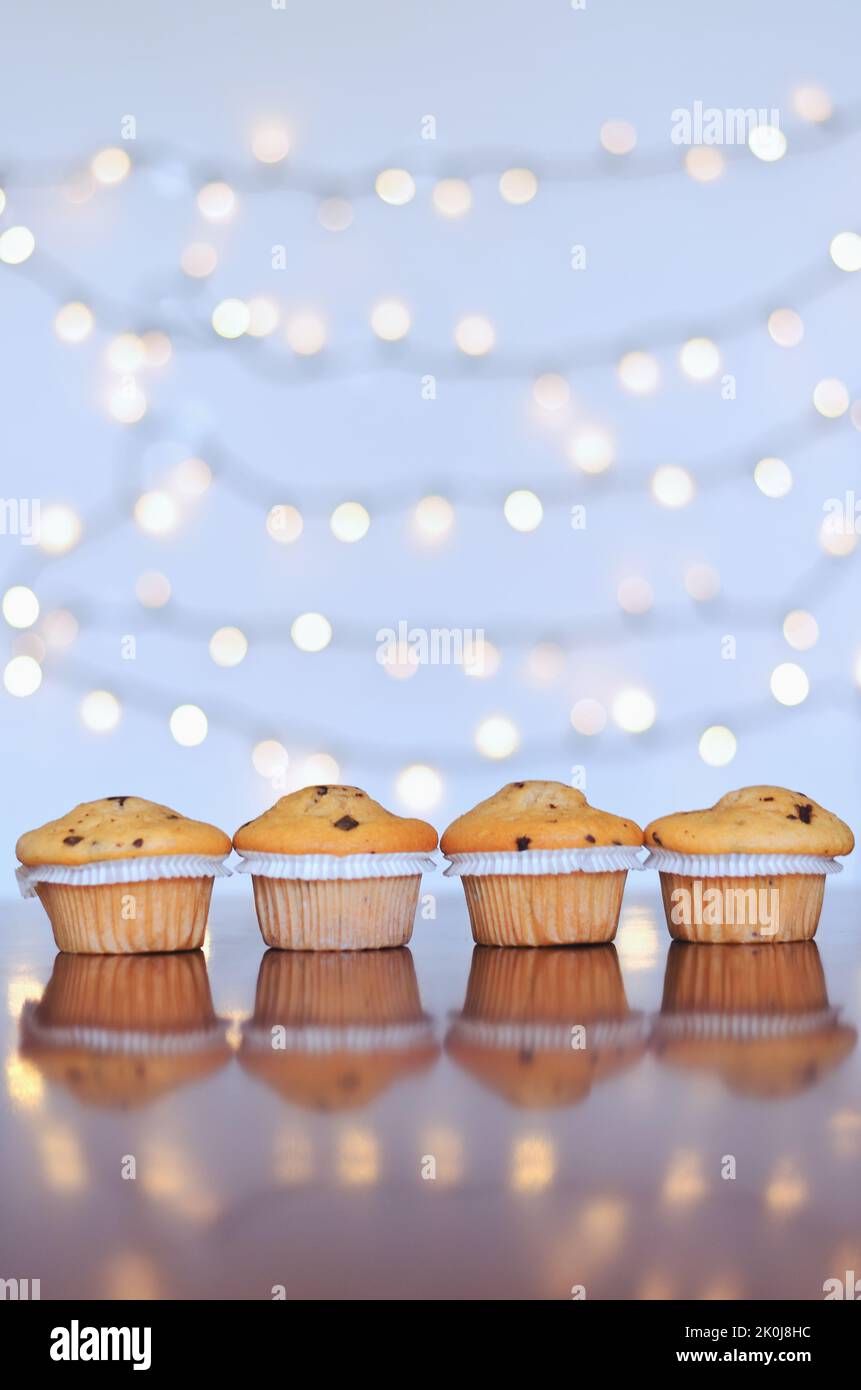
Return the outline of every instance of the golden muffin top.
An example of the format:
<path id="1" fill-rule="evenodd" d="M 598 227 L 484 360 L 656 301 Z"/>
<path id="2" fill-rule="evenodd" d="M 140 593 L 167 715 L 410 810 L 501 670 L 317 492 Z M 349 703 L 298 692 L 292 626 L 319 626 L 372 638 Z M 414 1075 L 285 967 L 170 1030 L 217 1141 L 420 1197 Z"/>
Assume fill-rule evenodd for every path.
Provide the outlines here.
<path id="1" fill-rule="evenodd" d="M 831 856 L 850 854 L 854 847 L 854 835 L 846 824 L 806 795 L 777 786 L 754 786 L 727 793 L 712 808 L 672 814 L 652 821 L 645 829 L 645 842 L 648 846 L 685 853 L 786 853 Z"/>
<path id="2" fill-rule="evenodd" d="M 133 796 L 114 796 L 80 804 L 65 816 L 21 835 L 16 846 L 17 858 L 28 867 L 52 864 L 73 866 L 91 862 L 157 855 L 228 855 L 232 846 L 229 837 L 213 825 L 187 818 L 166 806 Z"/>
<path id="3" fill-rule="evenodd" d="M 591 807 L 582 792 L 561 782 L 536 780 L 510 783 L 457 819 L 445 830 L 440 843 L 443 852 L 449 855 L 469 852 L 575 848 L 618 845 L 642 846 L 642 830 L 635 822 Z"/>
<path id="4" fill-rule="evenodd" d="M 437 833 L 432 826 L 420 820 L 400 817 L 390 812 L 358 788 L 338 785 L 319 785 L 307 787 L 281 798 L 268 810 L 239 828 L 233 839 L 234 847 L 241 853 L 256 852 L 286 854 L 320 853 L 342 856 L 360 853 L 389 853 L 430 852 L 437 848 Z"/>

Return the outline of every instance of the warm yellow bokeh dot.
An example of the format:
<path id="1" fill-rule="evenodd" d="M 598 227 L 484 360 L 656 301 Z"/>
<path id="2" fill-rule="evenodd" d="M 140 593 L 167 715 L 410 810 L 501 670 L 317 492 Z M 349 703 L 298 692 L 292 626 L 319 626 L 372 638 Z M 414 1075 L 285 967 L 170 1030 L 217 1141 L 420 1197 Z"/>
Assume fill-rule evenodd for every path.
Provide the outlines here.
<path id="1" fill-rule="evenodd" d="M 854 518 L 843 519 L 830 513 L 823 521 L 819 530 L 819 543 L 825 553 L 835 558 L 844 558 L 853 553 L 858 543 L 858 535 L 854 527 Z"/>
<path id="2" fill-rule="evenodd" d="M 600 143 L 607 152 L 613 155 L 620 156 L 628 154 L 635 148 L 637 141 L 636 130 L 632 124 L 623 120 L 610 120 L 603 124 L 600 131 Z"/>
<path id="3" fill-rule="evenodd" d="M 202 459 L 195 457 L 189 457 L 178 462 L 172 470 L 169 479 L 171 490 L 182 498 L 192 499 L 202 496 L 208 489 L 212 481 L 212 472 L 208 464 Z"/>
<path id="4" fill-rule="evenodd" d="M 754 469 L 754 479 L 757 487 L 764 495 L 770 498 L 781 498 L 787 495 L 793 486 L 793 477 L 790 468 L 781 458 L 770 457 L 759 460 Z"/>
<path id="5" fill-rule="evenodd" d="M 543 410 L 554 411 L 560 410 L 569 404 L 571 395 L 569 384 L 563 376 L 557 373 L 545 373 L 535 379 L 532 389 L 533 399 Z"/>
<path id="6" fill-rule="evenodd" d="M 707 183 L 717 180 L 724 171 L 725 163 L 724 158 L 720 151 L 710 146 L 694 146 L 686 152 L 684 163 L 686 171 L 691 178 L 698 182 Z"/>
<path id="7" fill-rule="evenodd" d="M 783 132 L 776 126 L 765 124 L 754 127 L 750 132 L 748 139 L 748 145 L 752 154 L 763 162 L 774 162 L 780 159 L 785 155 L 787 147 L 787 141 Z"/>
<path id="8" fill-rule="evenodd" d="M 335 508 L 330 519 L 330 528 L 334 536 L 339 540 L 346 543 L 354 543 L 360 540 L 367 534 L 371 520 L 369 513 L 363 505 L 354 501 L 347 501 Z"/>
<path id="9" fill-rule="evenodd" d="M 708 765 L 714 767 L 723 767 L 732 761 L 737 751 L 737 744 L 736 737 L 728 727 L 720 725 L 714 725 L 706 729 L 700 737 L 698 748 L 701 759 Z"/>
<path id="10" fill-rule="evenodd" d="M 787 662 L 774 667 L 770 679 L 770 689 L 775 699 L 783 705 L 792 706 L 802 703 L 807 697 L 810 687 L 806 672 L 797 663 Z"/>
<path id="11" fill-rule="evenodd" d="M 678 509 L 690 504 L 696 491 L 693 478 L 687 470 L 678 465 L 663 465 L 655 471 L 651 481 L 651 491 L 654 498 L 659 504 L 670 509 Z"/>
<path id="12" fill-rule="evenodd" d="M 435 769 L 425 764 L 414 764 L 405 768 L 398 774 L 395 785 L 396 794 L 401 803 L 410 811 L 419 814 L 425 814 L 432 810 L 441 800 L 443 791 L 442 779 Z"/>
<path id="13" fill-rule="evenodd" d="M 32 255 L 35 248 L 35 238 L 30 229 L 24 226 L 13 226 L 5 230 L 0 237 L 0 261 L 6 264 L 15 265 L 23 263 Z"/>
<path id="14" fill-rule="evenodd" d="M 40 608 L 39 601 L 35 593 L 27 586 L 17 585 L 11 587 L 4 593 L 2 601 L 2 612 L 5 620 L 12 628 L 23 629 L 31 627 L 38 619 Z"/>
<path id="15" fill-rule="evenodd" d="M 17 697 L 28 697 L 38 689 L 42 680 L 42 672 L 39 664 L 32 656 L 21 655 L 12 657 L 4 669 L 4 686 L 8 693 Z"/>
<path id="16" fill-rule="evenodd" d="M 642 395 L 652 393 L 657 387 L 660 377 L 660 371 L 656 359 L 649 353 L 637 350 L 626 353 L 619 362 L 618 371 L 621 384 L 632 393 Z"/>
<path id="17" fill-rule="evenodd" d="M 172 591 L 170 582 L 166 576 L 160 572 L 154 571 L 148 571 L 141 574 L 135 582 L 135 595 L 142 606 L 150 608 L 160 608 L 170 601 Z"/>
<path id="18" fill-rule="evenodd" d="M 250 312 L 248 306 L 243 300 L 236 298 L 228 298 L 219 302 L 212 311 L 211 322 L 216 333 L 226 339 L 235 339 L 247 332 L 250 322 Z"/>
<path id="19" fill-rule="evenodd" d="M 802 85 L 792 93 L 792 104 L 795 111 L 802 119 L 815 123 L 822 123 L 828 121 L 833 113 L 833 102 L 828 92 L 820 86 L 814 85 Z"/>
<path id="20" fill-rule="evenodd" d="M 850 404 L 849 392 L 844 382 L 835 378 L 826 378 L 819 381 L 813 391 L 813 403 L 816 410 L 824 417 L 830 419 L 840 418 L 848 409 Z"/>
<path id="21" fill-rule="evenodd" d="M 614 697 L 611 707 L 612 720 L 623 730 L 631 733 L 645 732 L 654 724 L 657 713 L 655 702 L 649 693 L 641 688 L 632 687 L 623 689 Z"/>
<path id="22" fill-rule="evenodd" d="M 374 306 L 371 315 L 371 327 L 376 336 L 385 341 L 398 341 L 408 333 L 411 325 L 411 319 L 409 311 L 405 304 L 397 300 L 389 299 L 381 301 Z"/>
<path id="23" fill-rule="evenodd" d="M 206 220 L 215 222 L 227 220 L 232 216 L 236 208 L 236 196 L 230 185 L 223 181 L 218 180 L 207 183 L 199 190 L 196 201 L 200 213 Z"/>
<path id="24" fill-rule="evenodd" d="M 257 295 L 247 301 L 248 321 L 246 332 L 253 337 L 265 337 L 274 332 L 278 326 L 280 319 L 280 311 L 278 305 L 272 300 L 265 296 Z"/>
<path id="25" fill-rule="evenodd" d="M 57 312 L 54 319 L 54 328 L 58 338 L 64 343 L 76 345 L 86 340 L 90 335 L 94 326 L 94 317 L 89 307 L 80 301 L 72 301 L 62 306 Z"/>
<path id="26" fill-rule="evenodd" d="M 126 151 L 118 147 L 109 147 L 98 152 L 93 158 L 90 165 L 91 173 L 97 182 L 105 186 L 115 185 L 123 181 L 129 173 L 131 168 L 131 160 Z"/>
<path id="27" fill-rule="evenodd" d="M 585 698 L 576 702 L 570 712 L 570 721 L 574 730 L 582 735 L 592 737 L 602 732 L 606 725 L 607 719 L 607 712 L 603 705 L 598 701 L 592 698 Z"/>
<path id="28" fill-rule="evenodd" d="M 538 181 L 534 173 L 526 168 L 510 168 L 501 175 L 499 182 L 499 192 L 504 201 L 512 205 L 524 205 L 533 200 L 538 190 Z"/>
<path id="29" fill-rule="evenodd" d="M 95 690 L 90 692 L 82 699 L 79 710 L 81 721 L 90 731 L 100 733 L 110 732 L 117 727 L 121 716 L 121 706 L 115 695 L 105 690 Z"/>
<path id="30" fill-rule="evenodd" d="M 840 269 L 849 273 L 853 273 L 861 269 L 861 235 L 853 231 L 844 231 L 836 235 L 832 240 L 829 248 L 832 261 Z"/>
<path id="31" fill-rule="evenodd" d="M 711 565 L 704 563 L 698 563 L 688 567 L 684 576 L 684 585 L 689 596 L 698 602 L 709 602 L 719 595 L 721 584 L 719 572 Z"/>
<path id="32" fill-rule="evenodd" d="M 288 321 L 285 332 L 286 339 L 293 352 L 303 356 L 312 356 L 321 351 L 326 344 L 326 326 L 324 320 L 316 313 L 310 311 L 294 314 Z"/>
<path id="33" fill-rule="evenodd" d="M 795 310 L 788 308 L 779 308 L 771 312 L 768 321 L 768 332 L 774 342 L 778 345 L 784 347 L 795 347 L 801 342 L 804 335 L 804 326 L 802 318 Z"/>
<path id="34" fill-rule="evenodd" d="M 483 719 L 477 727 L 475 735 L 475 745 L 479 753 L 490 759 L 497 760 L 505 759 L 513 754 L 519 746 L 520 739 L 517 727 L 509 717 L 502 715 L 494 715 Z"/>
<path id="35" fill-rule="evenodd" d="M 643 578 L 639 576 L 628 576 L 619 583 L 617 591 L 617 598 L 620 606 L 625 612 L 635 615 L 644 613 L 652 607 L 654 600 L 654 595 L 651 585 Z"/>
<path id="36" fill-rule="evenodd" d="M 266 122 L 259 125 L 252 134 L 251 147 L 255 158 L 262 163 L 271 164 L 280 162 L 287 156 L 290 146 L 289 134 L 282 125 L 276 122 Z"/>
<path id="37" fill-rule="evenodd" d="M 205 740 L 208 730 L 208 720 L 202 709 L 192 704 L 183 704 L 174 709 L 170 717 L 169 725 L 171 734 L 177 743 L 185 747 L 196 747 Z"/>
<path id="38" fill-rule="evenodd" d="M 289 762 L 288 752 L 279 741 L 270 739 L 258 742 L 253 749 L 251 757 L 253 766 L 260 776 L 269 779 L 282 776 L 286 770 Z"/>
<path id="39" fill-rule="evenodd" d="M 141 529 L 150 536 L 159 537 L 167 535 L 174 530 L 179 520 L 179 510 L 173 496 L 162 490 L 152 490 L 141 495 L 137 500 L 134 507 L 134 517 Z"/>
<path id="40" fill-rule="evenodd" d="M 504 503 L 504 515 L 509 525 L 518 532 L 533 532 L 541 523 L 543 516 L 543 508 L 540 500 L 535 493 L 527 489 L 518 489 L 509 494 Z"/>
<path id="41" fill-rule="evenodd" d="M 433 188 L 432 199 L 435 210 L 445 218 L 456 219 L 465 215 L 472 207 L 472 192 L 468 182 L 459 178 L 446 178 L 438 181 Z"/>
<path id="42" fill-rule="evenodd" d="M 277 504 L 269 510 L 266 521 L 266 528 L 270 537 L 280 544 L 290 544 L 298 540 L 304 529 L 303 517 L 297 508 L 288 504 Z"/>
<path id="43" fill-rule="evenodd" d="M 817 643 L 819 636 L 819 626 L 814 616 L 805 610 L 797 609 L 789 612 L 785 617 L 782 628 L 784 637 L 788 644 L 795 649 L 801 651 L 810 649 Z"/>
<path id="44" fill-rule="evenodd" d="M 227 626 L 217 629 L 213 634 L 209 643 L 209 651 L 211 658 L 216 665 L 227 668 L 237 666 L 246 656 L 248 648 L 248 641 L 244 634 L 239 628 L 232 626 Z"/>
<path id="45" fill-rule="evenodd" d="M 218 261 L 216 249 L 209 243 L 201 241 L 195 241 L 186 246 L 181 254 L 180 263 L 183 273 L 192 278 L 204 278 L 213 273 L 216 268 Z"/>
<path id="46" fill-rule="evenodd" d="M 613 438 L 609 431 L 600 426 L 588 426 L 577 431 L 569 440 L 568 453 L 571 460 L 582 472 L 592 475 L 599 474 L 607 470 L 614 461 L 615 447 Z"/>
<path id="47" fill-rule="evenodd" d="M 332 638 L 332 627 L 324 615 L 314 612 L 307 612 L 296 617 L 291 626 L 291 638 L 298 649 L 305 652 L 314 653 L 321 651 L 329 644 Z"/>
<path id="48" fill-rule="evenodd" d="M 420 540 L 426 544 L 439 544 L 449 536 L 453 527 L 455 515 L 453 506 L 447 498 L 437 495 L 428 495 L 420 500 L 414 511 L 414 528 Z"/>
<path id="49" fill-rule="evenodd" d="M 73 508 L 64 503 L 50 505 L 41 511 L 38 529 L 38 542 L 42 550 L 50 554 L 61 554 L 71 549 L 79 542 L 82 532 L 82 525 L 79 517 Z"/>
<path id="50" fill-rule="evenodd" d="M 456 346 L 465 354 L 471 356 L 482 356 L 491 351 L 495 342 L 495 332 L 489 320 L 479 315 L 467 315 L 456 324 L 454 335 Z"/>
<path id="51" fill-rule="evenodd" d="M 375 182 L 375 189 L 381 200 L 391 205 L 400 206 L 408 203 L 414 198 L 416 190 L 415 182 L 409 172 L 403 169 L 391 168 L 380 172 L 377 176 Z"/>
<path id="52" fill-rule="evenodd" d="M 318 219 L 322 227 L 326 230 L 336 232 L 344 231 L 350 227 L 354 219 L 354 211 L 352 205 L 348 200 L 341 197 L 330 197 L 321 201 L 318 208 Z"/>
<path id="53" fill-rule="evenodd" d="M 704 381 L 714 377 L 720 368 L 721 362 L 720 351 L 715 343 L 703 336 L 687 340 L 679 352 L 679 364 L 682 370 L 692 381 Z"/>

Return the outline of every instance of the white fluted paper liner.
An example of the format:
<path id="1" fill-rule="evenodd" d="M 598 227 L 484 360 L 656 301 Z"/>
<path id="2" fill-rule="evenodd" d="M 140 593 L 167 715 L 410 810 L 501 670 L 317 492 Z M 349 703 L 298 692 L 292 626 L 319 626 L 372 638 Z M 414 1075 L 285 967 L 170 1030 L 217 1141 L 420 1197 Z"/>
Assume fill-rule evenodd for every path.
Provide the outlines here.
<path id="1" fill-rule="evenodd" d="M 642 869 L 642 846 L 596 846 L 586 848 L 556 849 L 552 850 L 542 849 L 520 851 L 474 852 L 448 855 L 450 862 L 444 871 L 445 876 L 522 875 L 554 875 L 580 872 L 600 873 Z"/>
<path id="2" fill-rule="evenodd" d="M 417 1021 L 374 1026 L 360 1025 L 262 1025 L 251 1023 L 242 1025 L 242 1042 L 253 1050 L 281 1055 L 288 1053 L 327 1054 L 344 1051 L 354 1052 L 395 1051 L 425 1045 L 433 1041 L 434 1033 L 432 1020 L 428 1017 Z M 279 1047 L 273 1047 L 273 1030 L 278 1027 Z"/>
<path id="3" fill-rule="evenodd" d="M 360 853 L 343 856 L 324 854 L 291 855 L 256 852 L 241 855 L 241 861 L 236 867 L 237 872 L 277 879 L 294 879 L 312 881 L 346 881 L 373 878 L 391 878 L 418 875 L 436 868 L 436 862 L 431 855 L 423 853 L 386 853 L 382 854 Z"/>
<path id="4" fill-rule="evenodd" d="M 816 876 L 836 874 L 844 867 L 833 858 L 800 854 L 735 853 L 731 854 L 687 854 L 661 849 L 650 849 L 644 868 L 696 878 L 743 878 L 776 875 L 807 875 Z"/>
<path id="5" fill-rule="evenodd" d="M 222 1020 L 204 1029 L 167 1033 L 112 1029 L 90 1026 L 54 1026 L 41 1024 L 35 1017 L 35 1001 L 27 1001 L 22 1016 L 22 1032 L 27 1038 L 45 1046 L 56 1048 L 76 1048 L 99 1053 L 148 1056 L 189 1054 L 225 1043 L 229 1023 Z"/>
<path id="6" fill-rule="evenodd" d="M 196 878 L 229 876 L 233 871 L 225 864 L 226 856 L 180 855 L 163 855 L 98 861 L 75 866 L 49 864 L 31 867 L 19 866 L 16 871 L 16 878 L 23 898 L 35 897 L 35 884 L 40 883 L 52 883 L 84 887 L 123 883 L 134 883 L 179 878 Z"/>
<path id="7" fill-rule="evenodd" d="M 515 1050 L 566 1052 L 587 1052 L 603 1048 L 630 1046 L 646 1041 L 650 1032 L 650 1022 L 645 1014 L 636 1013 L 625 1019 L 588 1022 L 581 1024 L 585 1031 L 586 1048 L 572 1048 L 572 1028 L 578 1024 L 488 1021 L 458 1017 L 452 1031 L 459 1041 L 482 1047 Z"/>
<path id="8" fill-rule="evenodd" d="M 701 1012 L 663 1015 L 656 1019 L 654 1025 L 654 1038 L 680 1040 L 689 1038 L 699 1040 L 762 1041 L 783 1037 L 802 1036 L 834 1026 L 838 1021 L 839 1009 L 829 1008 L 799 1014 L 769 1015 L 749 1013 L 730 1014 Z"/>

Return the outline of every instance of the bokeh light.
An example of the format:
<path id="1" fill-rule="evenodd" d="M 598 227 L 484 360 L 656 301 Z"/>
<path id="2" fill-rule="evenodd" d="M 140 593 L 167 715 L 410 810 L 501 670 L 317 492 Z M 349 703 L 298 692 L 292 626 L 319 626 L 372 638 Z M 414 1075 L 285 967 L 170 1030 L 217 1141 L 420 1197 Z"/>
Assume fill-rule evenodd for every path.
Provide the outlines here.
<path id="1" fill-rule="evenodd" d="M 193 704 L 182 704 L 174 709 L 170 717 L 169 726 L 171 734 L 177 743 L 185 747 L 199 746 L 207 737 L 208 727 L 208 720 L 202 709 Z"/>
<path id="2" fill-rule="evenodd" d="M 730 763 L 736 755 L 737 747 L 736 737 L 730 729 L 722 725 L 714 725 L 707 728 L 700 737 L 698 748 L 699 754 L 703 762 L 712 767 L 723 767 Z"/>
<path id="3" fill-rule="evenodd" d="M 475 738 L 475 745 L 480 755 L 493 760 L 500 760 L 509 757 L 517 750 L 520 740 L 519 732 L 513 720 L 504 715 L 493 715 L 482 720 L 476 729 Z"/>
<path id="4" fill-rule="evenodd" d="M 332 626 L 324 616 L 315 612 L 307 612 L 296 617 L 291 626 L 291 638 L 298 649 L 305 652 L 314 653 L 321 651 L 328 646 L 332 638 Z"/>
<path id="5" fill-rule="evenodd" d="M 396 794 L 401 803 L 409 810 L 418 814 L 426 814 L 439 804 L 443 793 L 443 785 L 441 776 L 434 768 L 425 764 L 413 764 L 406 767 L 398 774 L 395 785 Z"/>
<path id="6" fill-rule="evenodd" d="M 8 625 L 17 629 L 25 629 L 30 627 L 38 620 L 40 609 L 39 601 L 33 590 L 24 585 L 15 585 L 5 591 L 2 601 L 2 614 Z"/>
<path id="7" fill-rule="evenodd" d="M 469 356 L 483 356 L 490 352 L 495 342 L 495 332 L 489 321 L 480 315 L 470 315 L 460 319 L 455 328 L 455 342 L 460 351 Z"/>
<path id="8" fill-rule="evenodd" d="M 79 713 L 84 726 L 92 732 L 105 733 L 113 731 L 119 723 L 121 715 L 121 706 L 115 695 L 105 690 L 94 690 L 85 695 L 80 704 Z"/>
<path id="9" fill-rule="evenodd" d="M 248 641 L 244 634 L 239 628 L 232 626 L 225 626 L 216 630 L 210 639 L 209 646 L 209 651 L 211 658 L 216 665 L 227 668 L 236 666 L 241 663 L 248 651 Z"/>
<path id="10" fill-rule="evenodd" d="M 655 703 L 651 695 L 642 688 L 630 687 L 621 690 L 612 701 L 611 712 L 614 723 L 625 732 L 640 733 L 647 731 L 655 722 L 657 712 Z"/>
<path id="11" fill-rule="evenodd" d="M 780 663 L 772 672 L 770 679 L 770 689 L 775 699 L 780 703 L 787 706 L 796 706 L 806 699 L 810 689 L 809 680 L 803 668 L 792 662 Z"/>
<path id="12" fill-rule="evenodd" d="M 526 489 L 519 489 L 510 493 L 504 502 L 504 513 L 506 521 L 515 530 L 524 533 L 534 531 L 541 523 L 543 516 L 543 507 L 540 500 L 535 493 Z"/>
<path id="13" fill-rule="evenodd" d="M 360 540 L 367 534 L 371 520 L 369 513 L 363 505 L 354 501 L 347 501 L 336 507 L 330 518 L 330 528 L 334 536 L 339 540 L 345 543 L 354 543 Z"/>

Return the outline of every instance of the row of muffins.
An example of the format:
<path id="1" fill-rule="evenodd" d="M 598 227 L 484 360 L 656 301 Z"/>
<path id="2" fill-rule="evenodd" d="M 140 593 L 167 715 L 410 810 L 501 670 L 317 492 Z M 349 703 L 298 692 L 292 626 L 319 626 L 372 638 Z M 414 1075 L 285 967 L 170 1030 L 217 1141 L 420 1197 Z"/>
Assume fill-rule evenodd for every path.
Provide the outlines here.
<path id="1" fill-rule="evenodd" d="M 138 797 L 118 796 L 81 804 L 68 814 L 20 837 L 17 846 L 19 884 L 25 896 L 38 895 L 49 917 L 59 949 L 81 953 L 127 953 L 195 949 L 203 940 L 214 878 L 231 873 L 225 862 L 233 848 L 240 857 L 238 872 L 250 873 L 260 930 L 267 945 L 300 951 L 399 947 L 410 939 L 424 870 L 435 868 L 436 830 L 424 821 L 396 816 L 354 786 L 317 785 L 286 796 L 230 837 L 217 828 Z M 676 813 L 653 821 L 643 831 L 635 821 L 591 807 L 582 792 L 558 781 L 512 782 L 449 825 L 438 844 L 449 861 L 446 874 L 461 877 L 475 942 L 488 945 L 549 946 L 611 942 L 616 932 L 628 870 L 658 869 L 669 931 L 678 940 L 739 943 L 811 940 L 817 929 L 827 875 L 840 870 L 835 858 L 852 852 L 855 838 L 847 825 L 810 798 L 781 787 L 756 786 L 729 793 L 707 810 Z"/>
<path id="2" fill-rule="evenodd" d="M 592 1086 L 626 1070 L 649 1052 L 670 1067 L 718 1074 L 734 1092 L 771 1100 L 806 1090 L 846 1058 L 856 1046 L 857 1033 L 830 1003 L 817 946 L 807 941 L 777 952 L 755 946 L 719 953 L 695 944 L 673 943 L 667 959 L 661 1012 L 650 1015 L 629 1007 L 615 946 L 606 944 L 581 952 L 474 948 L 463 1008 L 452 1016 L 444 1045 L 450 1058 L 473 1078 L 514 1105 L 543 1108 L 574 1104 L 588 1096 Z M 21 1019 L 21 1055 L 48 1080 L 66 1087 L 85 1104 L 123 1108 L 147 1103 L 182 1085 L 200 1081 L 229 1063 L 228 1021 L 214 1010 L 203 953 L 195 952 L 138 957 L 58 955 L 42 999 L 25 1004 Z M 260 963 L 253 1014 L 242 1024 L 237 1057 L 242 1067 L 290 1103 L 317 1110 L 339 1111 L 364 1106 L 393 1083 L 430 1067 L 441 1053 L 433 1020 L 423 1009 L 412 957 L 404 948 L 382 953 L 265 953 Z"/>

